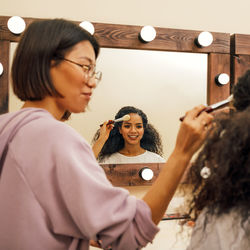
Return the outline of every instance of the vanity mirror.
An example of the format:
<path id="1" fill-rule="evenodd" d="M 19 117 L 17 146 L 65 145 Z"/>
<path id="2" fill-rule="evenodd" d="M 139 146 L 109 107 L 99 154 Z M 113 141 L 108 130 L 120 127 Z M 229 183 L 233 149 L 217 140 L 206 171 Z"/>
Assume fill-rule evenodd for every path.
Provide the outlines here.
<path id="1" fill-rule="evenodd" d="M 226 73 L 230 76 L 230 34 L 224 33 L 212 32 L 213 38 L 212 44 L 206 47 L 200 47 L 196 45 L 195 40 L 202 31 L 183 30 L 155 27 L 156 36 L 153 41 L 145 43 L 138 38 L 142 27 L 138 26 L 97 23 L 93 23 L 95 30 L 95 35 L 98 39 L 102 47 L 97 66 L 103 73 L 103 80 L 95 91 L 87 113 L 73 116 L 68 123 L 74 127 L 90 142 L 99 125 L 105 120 L 113 119 L 117 110 L 126 105 L 132 105 L 142 109 L 148 116 L 150 121 L 159 131 L 162 136 L 164 148 L 164 156 L 167 157 L 175 142 L 175 138 L 179 123 L 179 117 L 183 115 L 186 110 L 200 103 L 214 103 L 228 97 L 230 90 L 230 84 L 219 86 L 215 83 L 215 77 L 221 73 Z M 18 108 L 19 103 L 13 96 L 9 87 L 9 67 L 15 47 L 15 43 L 19 41 L 19 36 L 10 32 L 7 27 L 7 23 L 10 17 L 1 16 L 0 21 L 0 61 L 5 69 L 0 77 L 0 113 L 12 111 Z M 36 18 L 23 18 L 27 26 Z"/>

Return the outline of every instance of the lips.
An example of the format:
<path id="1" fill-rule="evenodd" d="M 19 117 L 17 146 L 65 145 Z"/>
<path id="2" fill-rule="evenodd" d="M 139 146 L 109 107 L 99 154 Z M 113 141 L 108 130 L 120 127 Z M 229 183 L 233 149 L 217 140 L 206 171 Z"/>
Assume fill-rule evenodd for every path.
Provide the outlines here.
<path id="1" fill-rule="evenodd" d="M 129 135 L 127 136 L 131 139 L 137 139 L 138 137 L 138 135 Z"/>
<path id="2" fill-rule="evenodd" d="M 85 95 L 91 97 L 92 93 L 82 93 L 82 95 Z"/>
<path id="3" fill-rule="evenodd" d="M 88 98 L 89 100 L 91 97 L 92 93 L 82 93 L 80 94 Z"/>

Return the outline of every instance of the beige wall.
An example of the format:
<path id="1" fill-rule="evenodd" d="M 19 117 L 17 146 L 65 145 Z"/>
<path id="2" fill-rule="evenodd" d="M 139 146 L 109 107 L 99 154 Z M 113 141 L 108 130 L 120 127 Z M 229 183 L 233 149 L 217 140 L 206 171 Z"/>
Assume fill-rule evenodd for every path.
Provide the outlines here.
<path id="1" fill-rule="evenodd" d="M 208 1 L 200 0 L 178 0 L 180 1 L 160 0 L 151 1 L 147 0 L 128 0 L 124 1 L 114 0 L 72 0 L 68 1 L 58 0 L 45 0 L 41 1 L 23 0 L 24 1 L 14 0 L 10 1 L 4 0 L 1 3 L 0 15 L 17 15 L 35 17 L 50 17 L 48 18 L 61 17 L 77 20 L 81 20 L 85 19 L 94 22 L 100 22 L 137 25 L 145 25 L 149 24 L 154 26 L 184 29 L 204 30 L 221 32 L 236 33 L 246 33 L 250 34 L 249 18 L 250 0 L 245 0 L 232 1 L 224 0 L 212 0 Z"/>
<path id="2" fill-rule="evenodd" d="M 5 0 L 1 5 L 0 15 L 16 15 L 28 17 L 36 17 L 47 18 L 61 17 L 79 21 L 84 20 L 98 22 L 137 25 L 151 25 L 160 27 L 184 29 L 203 30 L 218 32 L 239 33 L 250 34 L 249 16 L 250 0 L 245 0 L 232 1 L 224 0 L 219 1 L 217 0 L 203 1 L 199 0 L 179 1 L 157 0 L 153 1 L 141 0 L 128 0 L 124 1 L 110 0 L 73 0 L 69 1 L 47 0 L 40 1 L 28 0 L 21 1 L 17 0 L 9 1 Z M 177 222 L 171 221 L 167 222 L 165 221 L 160 224 L 162 230 L 155 239 L 153 245 L 149 245 L 146 249 L 151 250 L 168 250 L 166 249 L 178 250 L 185 249 L 188 239 L 185 234 L 190 230 L 186 227 L 182 236 L 176 233 L 181 229 Z M 160 119 L 162 122 L 155 126 L 163 131 L 165 127 L 170 128 L 170 118 L 168 112 L 162 117 L 164 110 L 151 110 L 146 106 L 144 101 L 140 102 L 146 113 L 152 114 L 154 124 L 158 124 L 155 119 Z M 89 114 L 97 129 L 99 123 L 106 119 L 111 119 L 110 115 L 115 113 L 120 106 L 117 102 L 112 109 L 105 109 L 111 113 L 105 113 L 105 116 L 98 116 L 90 112 L 83 115 L 87 116 Z M 103 92 L 105 88 L 109 83 L 104 81 L 94 96 L 92 109 L 96 109 L 98 106 L 105 107 L 101 98 Z M 138 197 L 142 197 L 148 187 L 134 187 L 127 190 Z M 169 207 L 168 212 L 173 212 L 178 205 L 182 202 L 181 196 L 178 192 Z M 84 120 L 78 116 L 76 123 L 72 125 L 81 133 L 83 129 Z M 171 142 L 165 142 L 168 149 L 171 149 L 175 136 L 176 128 L 171 128 L 168 138 L 171 134 Z M 10 110 L 16 110 L 20 104 L 11 94 L 11 105 Z M 82 133 L 85 138 L 90 141 L 92 134 L 95 130 L 93 127 L 87 134 Z M 179 112 L 186 109 L 188 105 L 184 108 L 183 104 L 178 103 Z M 204 99 L 198 99 L 195 101 L 203 102 Z M 106 65 L 100 61 L 100 66 Z M 135 90 L 141 93 L 141 89 Z M 201 94 L 196 93 L 197 98 Z M 188 88 L 184 86 L 180 89 Z M 192 105 L 191 98 L 189 104 Z M 176 110 L 173 115 L 176 116 Z M 122 105 L 127 105 L 123 102 Z M 137 106 L 140 106 L 138 102 Z"/>

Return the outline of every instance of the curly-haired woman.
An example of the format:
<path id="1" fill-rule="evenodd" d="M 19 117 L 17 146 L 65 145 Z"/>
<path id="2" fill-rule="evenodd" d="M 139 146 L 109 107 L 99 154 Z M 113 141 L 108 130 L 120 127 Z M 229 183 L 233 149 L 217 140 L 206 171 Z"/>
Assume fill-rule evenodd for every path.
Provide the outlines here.
<path id="1" fill-rule="evenodd" d="M 115 123 L 115 125 L 107 125 L 106 121 L 101 128 L 96 133 L 93 139 L 93 150 L 100 163 L 139 163 L 165 162 L 165 160 L 162 156 L 162 145 L 161 138 L 157 130 L 149 123 L 146 114 L 141 110 L 132 106 L 125 106 L 120 109 L 115 116 L 115 120 L 127 115 L 131 116 L 129 120 Z"/>
<path id="2" fill-rule="evenodd" d="M 250 243 L 250 146 L 250 108 L 242 112 L 236 112 L 230 115 L 224 114 L 216 120 L 202 150 L 190 169 L 188 178 L 193 185 L 193 190 L 191 202 L 190 214 L 196 222 L 194 227 L 190 245 L 187 250 L 195 249 L 204 250 L 225 250 L 231 249 L 244 250 L 249 249 Z"/>

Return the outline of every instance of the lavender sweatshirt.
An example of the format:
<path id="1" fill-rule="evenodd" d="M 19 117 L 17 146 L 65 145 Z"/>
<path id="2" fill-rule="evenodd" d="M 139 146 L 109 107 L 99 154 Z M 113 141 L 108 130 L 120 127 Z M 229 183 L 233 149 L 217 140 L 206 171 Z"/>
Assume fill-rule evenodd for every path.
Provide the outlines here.
<path id="1" fill-rule="evenodd" d="M 113 250 L 120 249 L 128 250 L 139 249 L 152 241 L 155 235 L 159 230 L 151 220 L 151 213 L 147 204 L 131 195 L 125 189 L 113 187 L 106 177 L 104 172 L 97 162 L 90 146 L 76 131 L 66 124 L 53 118 L 51 114 L 42 109 L 28 108 L 16 112 L 0 115 L 0 157 L 6 155 L 5 159 L 0 160 L 0 164 L 4 163 L 0 179 L 0 249 L 9 250 L 38 250 L 89 249 L 89 239 L 101 240 L 103 248 L 112 245 Z"/>

